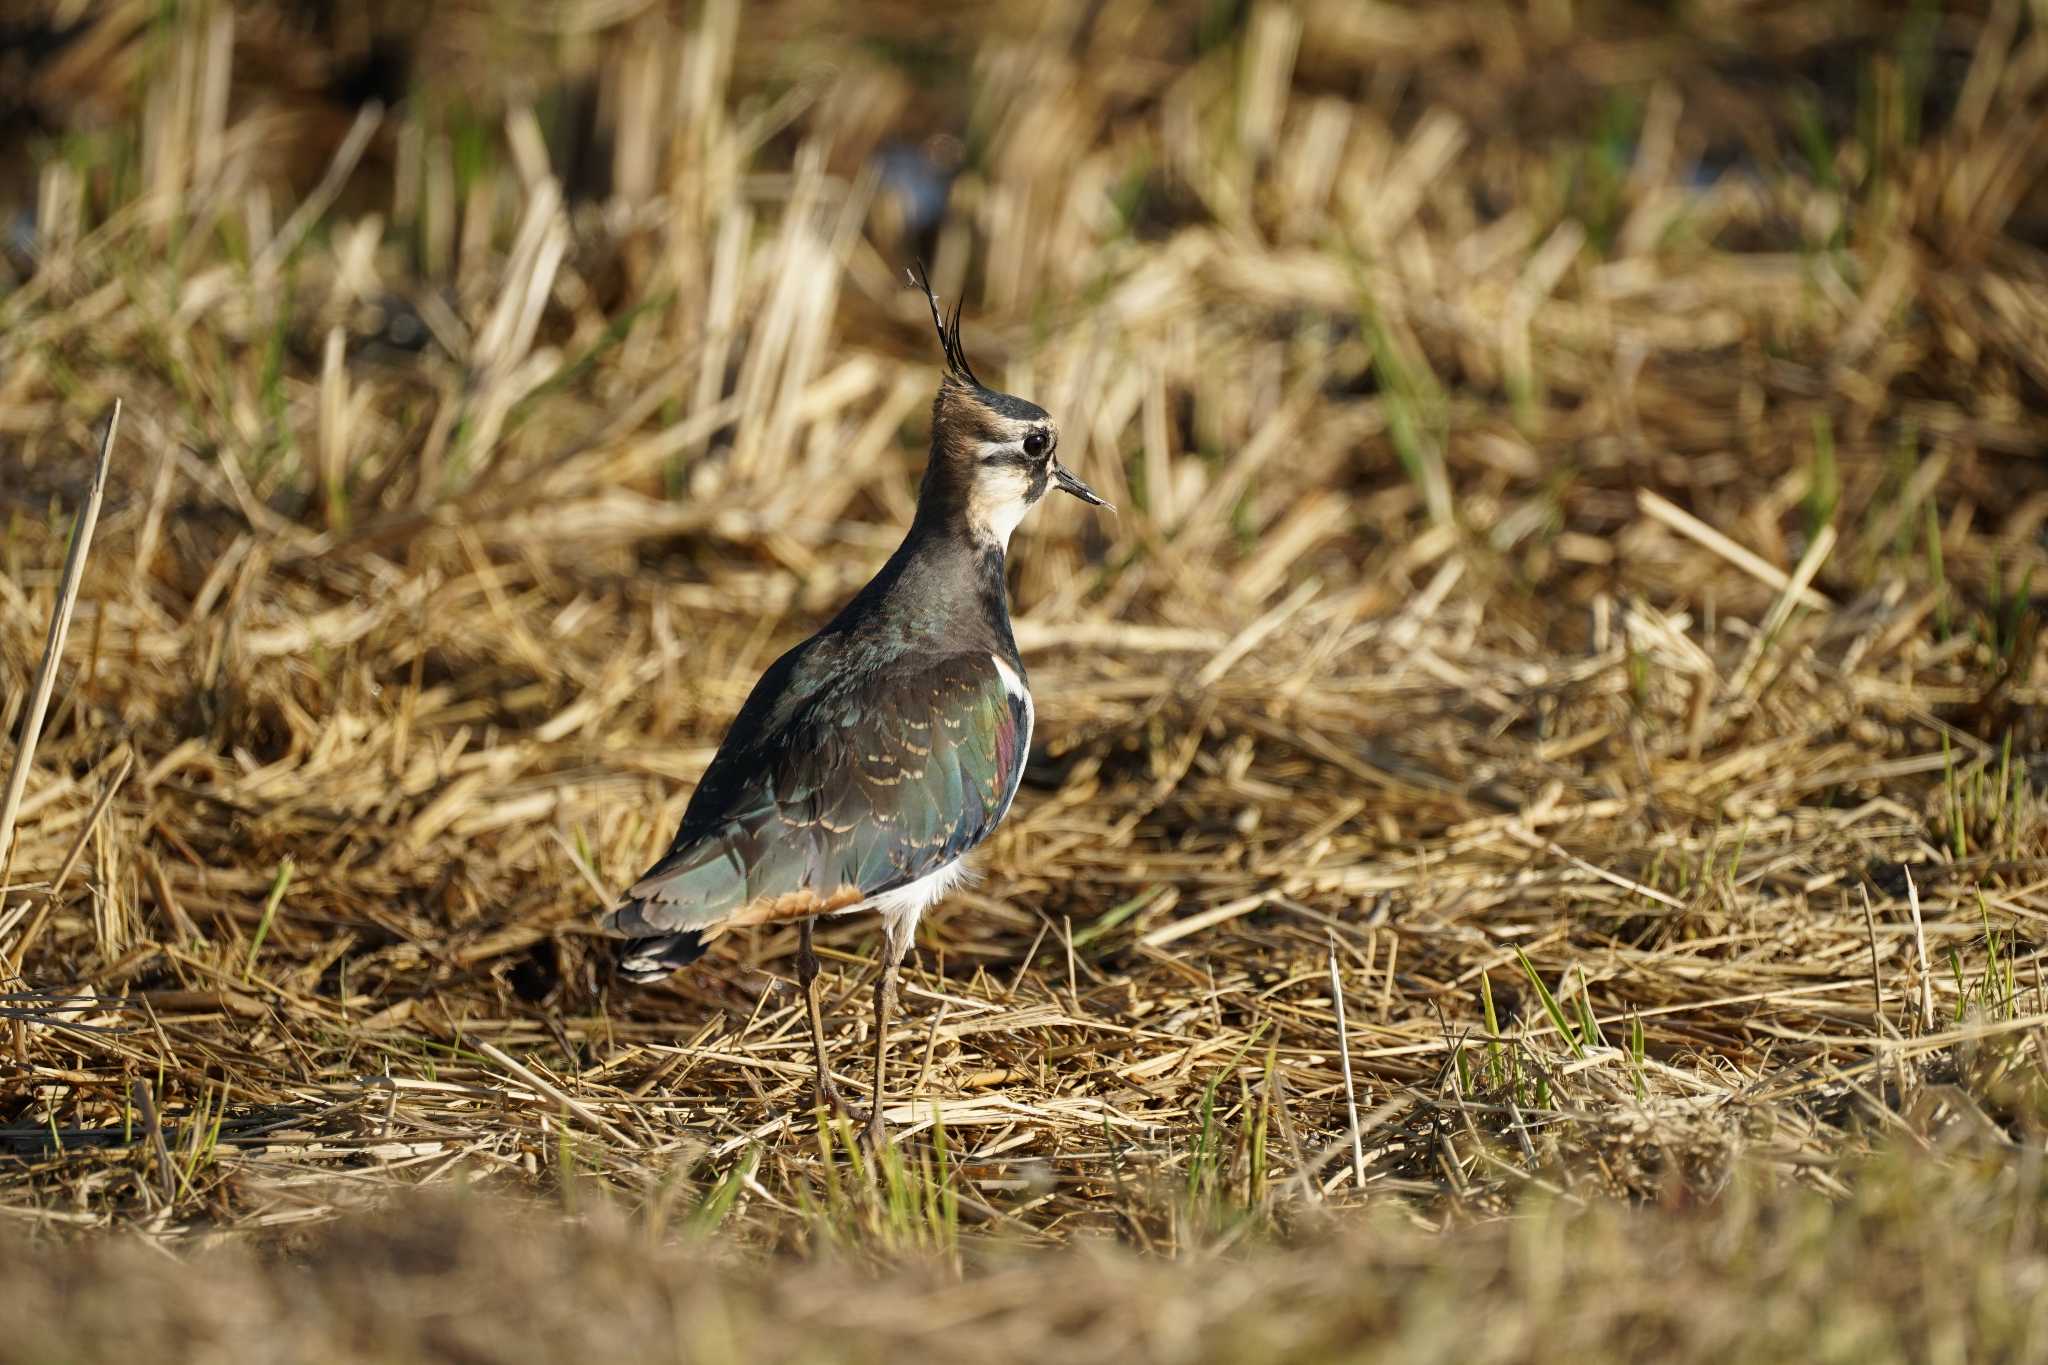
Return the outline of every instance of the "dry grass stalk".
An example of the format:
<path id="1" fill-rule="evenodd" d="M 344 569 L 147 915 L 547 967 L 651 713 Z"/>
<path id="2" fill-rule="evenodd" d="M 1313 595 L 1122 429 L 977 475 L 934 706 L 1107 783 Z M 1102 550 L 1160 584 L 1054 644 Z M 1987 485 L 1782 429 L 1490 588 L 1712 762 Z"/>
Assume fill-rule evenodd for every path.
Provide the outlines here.
<path id="1" fill-rule="evenodd" d="M 1050 1245 L 1102 1230 L 1152 1250 L 1222 1245 L 1378 1202 L 1441 1226 L 1481 1221 L 1549 1191 L 1684 1203 L 1752 1178 L 1844 1197 L 1882 1142 L 1967 1146 L 2015 1181 L 2041 1060 L 2043 648 L 2027 574 L 2045 566 L 2048 292 L 2028 178 L 2048 69 L 2027 23 L 1946 14 L 1932 35 L 1969 81 L 1865 121 L 1811 74 L 1850 51 L 1884 91 L 1910 69 L 1877 7 L 1815 21 L 1771 6 L 1702 11 L 1668 50 L 1603 12 L 1271 5 L 1206 48 L 1157 6 L 935 22 L 932 40 L 972 85 L 972 120 L 897 56 L 829 37 L 830 68 L 790 71 L 789 12 L 714 4 L 681 36 L 591 6 L 571 79 L 552 44 L 467 3 L 436 7 L 413 42 L 461 100 L 330 111 L 289 166 L 258 158 L 332 73 L 267 62 L 279 15 L 167 16 L 160 48 L 93 30 L 137 81 L 109 119 L 176 113 L 146 143 L 68 143 L 44 201 L 73 215 L 0 302 L 0 721 L 19 734 L 43 625 L 75 593 L 85 658 L 24 746 L 15 865 L 42 919 L 6 926 L 23 981 L 0 1040 L 27 1083 L 0 1103 L 0 1203 L 31 1228 L 133 1227 L 172 1240 L 317 1222 L 411 1184 L 488 1181 L 768 1248 L 960 1257 L 974 1236 Z M 1124 510 L 1099 528 L 1043 512 L 1018 532 L 1012 582 L 1040 709 L 1040 753 L 978 886 L 932 919 L 903 1006 L 919 1060 L 903 1168 L 867 1187 L 809 1118 L 791 933 L 762 931 L 661 990 L 613 990 L 591 927 L 599 894 L 650 862 L 751 680 L 874 571 L 908 519 L 933 359 L 897 266 L 924 250 L 992 372 L 1063 418 L 1063 456 Z M 158 462 L 110 485 L 97 553 L 66 589 L 60 529 L 87 492 L 50 432 L 114 391 Z M 828 1009 L 852 1074 L 870 926 L 826 930 Z M 1813 111 L 1761 99 L 1741 63 L 1692 59 L 1702 37 L 1811 94 Z M 1885 1019 L 1881 981 L 1912 984 L 1917 1036 Z M 917 217 L 937 176 L 945 217 Z"/>
<path id="2" fill-rule="evenodd" d="M 120 401 L 116 399 L 106 418 L 95 470 L 83 505 L 72 528 L 61 584 L 50 616 L 47 639 L 31 690 L 4 796 L 0 796 L 0 920 L 4 920 L 4 890 L 13 861 L 15 827 L 68 634 L 69 627 L 104 495 L 121 411 Z"/>

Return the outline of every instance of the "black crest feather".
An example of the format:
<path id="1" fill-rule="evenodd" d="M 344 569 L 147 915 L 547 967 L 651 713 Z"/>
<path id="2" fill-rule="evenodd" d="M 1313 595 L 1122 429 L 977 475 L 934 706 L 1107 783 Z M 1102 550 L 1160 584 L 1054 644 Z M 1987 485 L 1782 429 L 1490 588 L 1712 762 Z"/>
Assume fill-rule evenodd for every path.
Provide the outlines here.
<path id="1" fill-rule="evenodd" d="M 954 375 L 977 388 L 984 388 L 972 370 L 961 339 L 960 304 L 957 300 L 950 319 L 943 318 L 939 302 L 931 288 L 927 272 L 920 260 L 914 271 L 907 272 L 926 297 L 949 371 Z"/>

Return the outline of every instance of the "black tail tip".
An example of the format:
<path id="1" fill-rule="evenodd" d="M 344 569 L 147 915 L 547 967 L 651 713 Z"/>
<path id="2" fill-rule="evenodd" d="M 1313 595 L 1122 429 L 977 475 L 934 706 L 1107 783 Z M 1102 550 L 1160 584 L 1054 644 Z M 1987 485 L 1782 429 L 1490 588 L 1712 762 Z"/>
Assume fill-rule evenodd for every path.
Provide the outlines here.
<path id="1" fill-rule="evenodd" d="M 658 981 L 701 958 L 707 949 L 698 931 L 685 932 L 625 940 L 617 944 L 617 970 L 629 983 L 642 984 Z"/>

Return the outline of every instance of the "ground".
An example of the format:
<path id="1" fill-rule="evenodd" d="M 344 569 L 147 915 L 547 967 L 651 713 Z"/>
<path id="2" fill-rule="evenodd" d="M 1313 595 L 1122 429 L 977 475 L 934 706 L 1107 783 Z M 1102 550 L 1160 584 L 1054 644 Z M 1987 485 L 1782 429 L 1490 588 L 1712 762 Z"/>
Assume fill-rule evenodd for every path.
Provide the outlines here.
<path id="1" fill-rule="evenodd" d="M 2048 912 L 2048 687 L 2034 586 L 2048 547 L 2048 31 L 2026 6 L 1770 5 L 997 4 L 948 20 L 886 2 L 835 8 L 708 5 L 84 5 L 3 30 L 0 196 L 0 760 L 24 780 L 0 821 L 0 1052 L 24 1083 L 0 1086 L 0 1297 L 9 1359 L 750 1359 L 1101 1359 L 1950 1359 L 2048 1354 L 2041 923 Z M 879 1169 L 814 1113 L 792 929 L 736 935 L 664 986 L 614 980 L 596 913 L 657 855 L 751 680 L 866 580 L 908 524 L 939 356 L 907 263 L 964 306 L 977 371 L 1060 420 L 1062 458 L 1121 510 L 1047 504 L 1016 534 L 1010 580 L 1039 720 L 1024 790 L 968 887 L 925 920 L 893 1037 L 897 1147 Z M 878 924 L 855 917 L 821 933 L 836 1070 L 859 1092 Z M 76 592 L 63 572 L 113 400 L 123 409 Z M 53 614 L 69 621 L 46 712 L 35 703 Z"/>

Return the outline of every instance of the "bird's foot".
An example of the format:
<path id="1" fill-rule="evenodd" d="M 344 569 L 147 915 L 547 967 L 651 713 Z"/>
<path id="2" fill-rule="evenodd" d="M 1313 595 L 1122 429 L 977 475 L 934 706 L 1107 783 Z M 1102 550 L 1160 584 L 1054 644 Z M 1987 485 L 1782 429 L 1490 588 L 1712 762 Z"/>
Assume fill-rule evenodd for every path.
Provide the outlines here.
<path id="1" fill-rule="evenodd" d="M 879 1160 L 885 1150 L 892 1144 L 886 1123 L 878 1106 L 869 1116 L 860 1133 L 860 1140 L 870 1157 Z"/>
<path id="2" fill-rule="evenodd" d="M 829 1080 L 820 1080 L 813 1084 L 813 1111 L 828 1113 L 833 1119 L 850 1120 L 855 1116 L 835 1084 Z"/>

